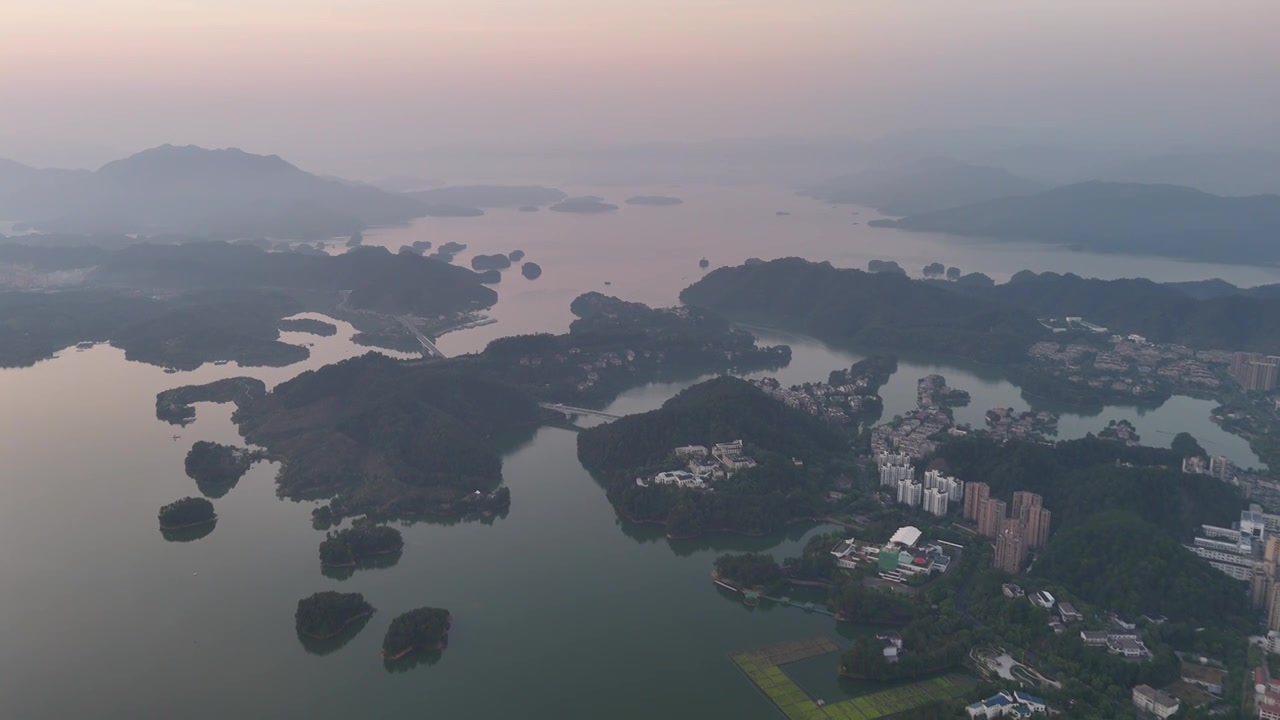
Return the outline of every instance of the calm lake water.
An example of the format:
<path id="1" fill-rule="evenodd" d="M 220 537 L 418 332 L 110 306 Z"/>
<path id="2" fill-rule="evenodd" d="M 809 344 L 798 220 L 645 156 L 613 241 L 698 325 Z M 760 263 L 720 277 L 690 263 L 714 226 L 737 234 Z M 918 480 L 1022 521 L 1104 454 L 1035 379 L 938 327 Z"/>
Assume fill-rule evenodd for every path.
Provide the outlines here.
<path id="1" fill-rule="evenodd" d="M 216 505 L 220 520 L 211 535 L 190 543 L 166 542 L 155 526 L 158 506 L 197 491 L 183 471 L 183 457 L 194 440 L 239 441 L 228 406 L 200 404 L 196 423 L 181 429 L 154 418 L 154 394 L 170 387 L 248 373 L 273 385 L 300 372 L 366 351 L 349 343 L 351 328 L 343 323 L 331 339 L 288 333 L 285 341 L 313 344 L 311 360 L 282 369 L 213 367 L 177 374 L 126 360 L 113 347 L 71 350 L 31 368 L 0 371 L 0 452 L 4 501 L 0 506 L 0 556 L 5 613 L 0 622 L 0 718 L 388 717 L 419 713 L 442 718 L 772 718 L 775 712 L 727 660 L 728 653 L 819 633 L 837 634 L 831 619 L 790 609 L 746 609 L 708 582 L 711 560 L 722 551 L 769 550 L 780 557 L 794 553 L 818 527 L 767 539 L 722 538 L 671 544 L 658 529 L 621 525 L 597 484 L 576 461 L 574 432 L 546 428 L 507 456 L 503 472 L 513 494 L 511 513 L 491 524 L 418 524 L 404 528 L 407 549 L 394 567 L 359 571 L 344 582 L 321 576 L 309 504 L 279 500 L 274 493 L 275 466 L 261 462 Z M 591 288 L 654 304 L 674 304 L 678 291 L 698 277 L 697 260 L 705 254 L 714 265 L 794 254 L 860 268 L 870 258 L 896 259 L 911 270 L 935 260 L 1002 278 L 1026 266 L 1100 276 L 1141 275 L 1161 280 L 1219 277 L 1247 285 L 1280 280 L 1271 270 L 1094 256 L 1042 248 L 987 244 L 865 228 L 870 211 L 827 207 L 783 193 L 761 190 L 658 189 L 688 200 L 675 208 L 626 208 L 609 217 L 496 211 L 482 218 L 437 220 L 366 234 L 367 242 L 395 247 L 416 240 L 467 242 L 469 255 L 522 249 L 546 271 L 537 282 L 506 271 L 493 325 L 446 335 L 439 344 L 449 354 L 480 350 L 492 338 L 513 333 L 566 330 L 571 298 Z M 1063 436 L 1076 436 L 1127 416 L 1150 444 L 1166 444 L 1176 430 L 1189 430 L 1209 449 L 1251 464 L 1246 445 L 1208 423 L 1209 403 L 1179 397 L 1151 412 L 1112 408 L 1096 417 L 1063 416 Z M 292 618 L 297 599 L 325 588 L 361 592 L 380 610 L 350 643 L 326 655 L 309 653 L 296 639 Z M 436 664 L 389 674 L 378 656 L 382 635 L 394 615 L 422 604 L 449 607 L 457 618 L 449 648 Z M 1014 385 L 965 369 L 904 362 L 884 391 L 887 416 L 913 407 L 916 377 L 939 371 L 975 397 L 958 419 L 978 422 L 988 406 L 1028 407 Z M 860 357 L 802 337 L 769 331 L 761 339 L 793 345 L 793 363 L 776 374 L 786 383 L 820 379 Z M 689 382 L 643 386 L 620 396 L 609 410 L 626 413 L 655 408 Z M 599 194 L 620 198 L 643 190 Z"/>

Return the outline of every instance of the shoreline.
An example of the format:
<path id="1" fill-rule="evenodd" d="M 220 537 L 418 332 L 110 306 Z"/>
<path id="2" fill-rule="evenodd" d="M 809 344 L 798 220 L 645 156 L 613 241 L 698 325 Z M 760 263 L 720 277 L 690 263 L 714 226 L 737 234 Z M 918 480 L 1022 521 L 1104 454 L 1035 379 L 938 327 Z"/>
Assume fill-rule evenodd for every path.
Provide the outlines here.
<path id="1" fill-rule="evenodd" d="M 215 514 L 214 516 L 206 520 L 198 521 L 198 522 L 179 525 L 170 525 L 160 524 L 160 530 L 163 532 L 171 532 L 200 527 L 215 523 L 219 517 Z"/>

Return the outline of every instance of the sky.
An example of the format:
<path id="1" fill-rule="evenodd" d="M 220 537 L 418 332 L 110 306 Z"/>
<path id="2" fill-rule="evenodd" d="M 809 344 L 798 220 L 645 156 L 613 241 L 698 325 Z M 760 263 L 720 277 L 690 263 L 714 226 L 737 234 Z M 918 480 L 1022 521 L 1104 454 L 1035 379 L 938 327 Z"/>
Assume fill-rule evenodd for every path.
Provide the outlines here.
<path id="1" fill-rule="evenodd" d="M 1280 130 L 1280 3 L 1275 0 L 398 0 L 3 0 L 0 17 L 0 155 L 31 163 L 90 166 L 162 142 L 236 147 L 305 160 L 334 172 L 357 167 L 358 160 L 445 148 L 514 148 L 765 137 L 873 137 L 910 128 L 1039 127 L 1087 137 L 1168 139 L 1169 143 L 1224 143 L 1274 138 Z"/>

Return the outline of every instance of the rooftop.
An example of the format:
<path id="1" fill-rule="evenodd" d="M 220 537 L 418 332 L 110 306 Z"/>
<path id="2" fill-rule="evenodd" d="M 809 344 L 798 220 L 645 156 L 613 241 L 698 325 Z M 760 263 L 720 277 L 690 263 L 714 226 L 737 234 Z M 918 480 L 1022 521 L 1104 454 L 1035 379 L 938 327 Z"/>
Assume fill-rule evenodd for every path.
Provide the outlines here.
<path id="1" fill-rule="evenodd" d="M 920 530 L 913 526 L 905 526 L 898 529 L 890 539 L 889 543 L 898 543 L 908 547 L 914 546 L 919 540 L 922 534 Z"/>

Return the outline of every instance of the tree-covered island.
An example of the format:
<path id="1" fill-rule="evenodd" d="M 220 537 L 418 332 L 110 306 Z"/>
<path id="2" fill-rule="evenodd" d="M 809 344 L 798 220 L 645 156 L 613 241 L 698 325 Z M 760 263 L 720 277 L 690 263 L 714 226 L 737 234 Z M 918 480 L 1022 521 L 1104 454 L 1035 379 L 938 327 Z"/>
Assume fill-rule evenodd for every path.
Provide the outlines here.
<path id="1" fill-rule="evenodd" d="M 296 630 L 299 636 L 317 640 L 331 639 L 339 635 L 353 623 L 370 616 L 375 612 L 375 608 L 367 602 L 361 593 L 342 593 L 334 591 L 325 591 L 315 593 L 298 601 L 295 617 Z"/>
<path id="2" fill-rule="evenodd" d="M 158 515 L 161 531 L 176 531 L 200 527 L 216 522 L 217 517 L 212 503 L 205 498 L 193 497 L 185 497 L 162 507 Z"/>
<path id="3" fill-rule="evenodd" d="M 440 651 L 447 647 L 448 635 L 453 619 L 449 611 L 445 609 L 429 607 L 422 607 L 399 615 L 391 623 L 384 638 L 382 653 L 386 661 L 397 661 L 414 653 Z"/>

